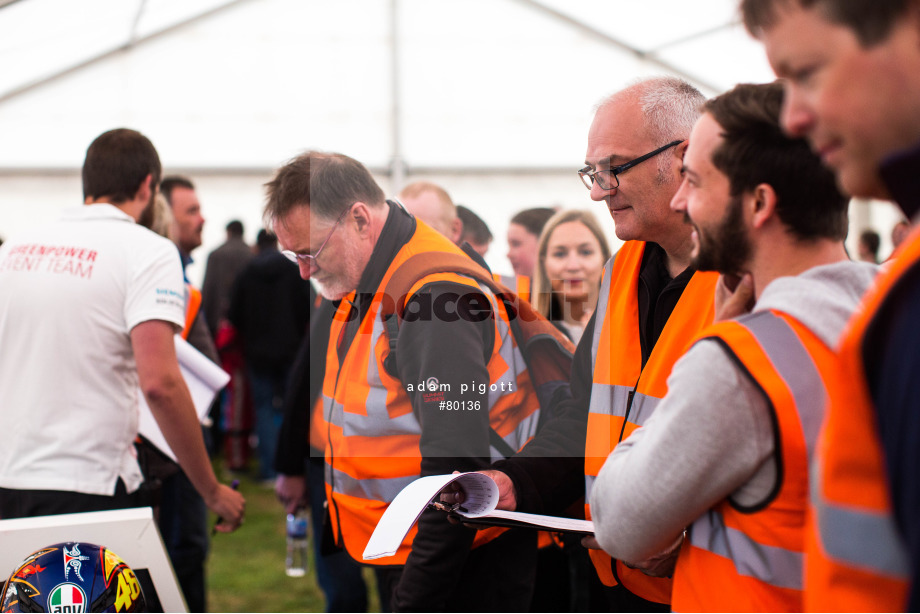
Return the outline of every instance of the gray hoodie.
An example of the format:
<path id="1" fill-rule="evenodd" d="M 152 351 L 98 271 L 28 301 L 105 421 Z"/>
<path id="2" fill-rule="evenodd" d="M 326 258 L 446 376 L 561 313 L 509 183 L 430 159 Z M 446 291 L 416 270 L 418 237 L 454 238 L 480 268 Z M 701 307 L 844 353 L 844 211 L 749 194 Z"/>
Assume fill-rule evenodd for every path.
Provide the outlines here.
<path id="1" fill-rule="evenodd" d="M 675 365 L 668 380 L 668 393 L 647 423 L 614 449 L 595 481 L 590 501 L 598 542 L 612 557 L 627 561 L 642 561 L 668 548 L 686 527 L 704 512 L 726 498 L 747 507 L 767 499 L 776 480 L 774 431 L 766 399 L 745 372 L 741 371 L 719 343 L 704 339 L 693 346 Z M 847 261 L 813 268 L 797 276 L 777 278 L 765 288 L 753 311 L 773 309 L 791 315 L 833 348 L 878 269 L 874 265 Z"/>

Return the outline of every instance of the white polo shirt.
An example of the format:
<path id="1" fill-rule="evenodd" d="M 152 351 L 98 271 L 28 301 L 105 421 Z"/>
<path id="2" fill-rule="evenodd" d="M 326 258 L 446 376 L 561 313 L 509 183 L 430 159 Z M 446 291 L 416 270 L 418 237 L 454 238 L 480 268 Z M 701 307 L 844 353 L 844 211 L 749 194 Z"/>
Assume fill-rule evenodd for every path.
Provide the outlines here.
<path id="1" fill-rule="evenodd" d="M 122 478 L 131 493 L 143 480 L 132 447 L 138 424 L 137 394 L 138 378 L 130 338 L 131 328 L 147 320 L 164 320 L 182 328 L 185 310 L 183 277 L 177 248 L 168 240 L 136 224 L 132 218 L 110 204 L 94 204 L 68 210 L 60 220 L 5 242 L 0 248 L 0 488 L 58 490 L 105 495 L 113 495 L 118 477 Z"/>

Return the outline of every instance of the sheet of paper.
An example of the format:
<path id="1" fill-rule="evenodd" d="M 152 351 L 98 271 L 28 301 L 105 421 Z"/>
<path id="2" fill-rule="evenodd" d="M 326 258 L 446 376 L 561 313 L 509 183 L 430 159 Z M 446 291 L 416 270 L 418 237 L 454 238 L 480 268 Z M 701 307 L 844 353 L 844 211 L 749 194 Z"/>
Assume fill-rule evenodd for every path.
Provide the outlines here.
<path id="1" fill-rule="evenodd" d="M 229 375 L 178 335 L 175 335 L 176 352 L 182 375 L 187 385 L 200 422 L 206 417 L 208 410 L 216 395 L 229 381 Z M 139 413 L 138 432 L 175 462 L 176 457 L 163 436 L 153 416 L 142 392 L 137 390 Z"/>
<path id="2" fill-rule="evenodd" d="M 593 521 L 549 516 L 502 510 L 493 510 L 490 514 L 475 514 L 456 512 L 458 515 L 470 518 L 478 518 L 486 521 L 490 518 L 497 518 L 506 519 L 533 525 L 542 529 L 586 533 L 594 533 Z"/>
<path id="3" fill-rule="evenodd" d="M 394 555 L 407 534 L 431 501 L 435 500 L 446 486 L 455 481 L 461 484 L 466 495 L 461 511 L 454 512 L 459 515 L 487 523 L 490 518 L 510 520 L 531 525 L 542 529 L 588 533 L 593 533 L 593 523 L 589 521 L 496 510 L 499 498 L 498 487 L 490 477 L 481 473 L 472 472 L 458 474 L 430 476 L 416 480 L 404 488 L 390 504 L 378 523 L 363 553 L 365 561 Z"/>
<path id="4" fill-rule="evenodd" d="M 223 388 L 230 381 L 230 376 L 222 368 L 196 349 L 179 335 L 175 335 L 176 355 L 184 377 L 189 385 L 194 399 L 196 392 L 202 396 L 202 400 L 206 399 L 209 406 L 215 393 Z M 197 408 L 199 399 L 195 399 Z M 193 384 L 196 388 L 194 392 L 192 388 Z"/>
<path id="5" fill-rule="evenodd" d="M 403 489 L 390 504 L 378 523 L 362 555 L 366 561 L 394 555 L 408 532 L 428 505 L 447 485 L 456 480 L 460 480 L 468 497 L 463 507 L 477 510 L 481 513 L 489 513 L 485 510 L 493 510 L 498 500 L 498 489 L 493 480 L 486 475 L 474 473 L 426 476 L 414 481 Z"/>
<path id="6" fill-rule="evenodd" d="M 459 482 L 462 486 L 466 496 L 462 506 L 467 510 L 466 515 L 471 516 L 488 514 L 495 511 L 498 504 L 499 494 L 497 484 L 489 477 L 481 473 L 469 472 L 455 476 L 456 480 L 450 480 Z"/>

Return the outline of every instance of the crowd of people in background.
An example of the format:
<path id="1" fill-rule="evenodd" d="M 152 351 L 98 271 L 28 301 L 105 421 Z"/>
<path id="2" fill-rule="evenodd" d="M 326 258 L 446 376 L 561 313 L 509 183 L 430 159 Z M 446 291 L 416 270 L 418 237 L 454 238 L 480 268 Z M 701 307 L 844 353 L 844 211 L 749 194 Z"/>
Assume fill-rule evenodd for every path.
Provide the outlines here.
<path id="1" fill-rule="evenodd" d="M 675 77 L 645 78 L 608 96 L 596 107 L 579 176 L 591 200 L 606 208 L 621 246 L 611 249 L 596 211 L 553 204 L 520 210 L 507 220 L 507 270 L 491 270 L 485 258 L 497 241 L 475 207 L 455 204 L 446 185 L 414 180 L 389 199 L 362 162 L 340 153 L 307 151 L 281 166 L 266 185 L 265 227 L 250 247 L 240 221 L 226 223 L 226 242 L 209 254 L 201 289 L 185 273 L 202 241 L 204 209 L 190 177 L 165 175 L 153 144 L 136 130 L 111 129 L 90 144 L 83 167 L 84 204 L 50 224 L 0 243 L 0 433 L 0 519 L 150 505 L 189 609 L 207 611 L 204 567 L 209 545 L 208 509 L 221 516 L 216 530 L 233 531 L 242 523 L 246 501 L 215 476 L 208 458 L 223 450 L 227 467 L 273 487 L 287 513 L 311 507 L 317 579 L 330 611 L 366 611 L 369 603 L 361 566 L 372 567 L 383 611 L 917 611 L 920 602 L 920 402 L 918 234 L 920 159 L 920 10 L 912 1 L 741 0 L 741 14 L 781 81 L 741 85 L 708 100 L 692 85 Z M 477 531 L 445 518 L 444 506 L 462 506 L 470 494 L 455 483 L 441 492 L 390 556 L 364 561 L 363 550 L 386 509 L 401 490 L 421 476 L 480 470 L 497 483 L 499 509 L 590 519 L 595 532 L 587 537 L 493 527 Z M 179 371 L 174 335 L 226 370 L 232 379 L 200 421 Z M 845 250 L 850 197 L 891 199 L 906 216 L 891 229 L 892 253 L 884 259 L 879 231 L 860 228 L 856 254 Z M 171 459 L 136 431 L 138 388 L 175 455 Z"/>

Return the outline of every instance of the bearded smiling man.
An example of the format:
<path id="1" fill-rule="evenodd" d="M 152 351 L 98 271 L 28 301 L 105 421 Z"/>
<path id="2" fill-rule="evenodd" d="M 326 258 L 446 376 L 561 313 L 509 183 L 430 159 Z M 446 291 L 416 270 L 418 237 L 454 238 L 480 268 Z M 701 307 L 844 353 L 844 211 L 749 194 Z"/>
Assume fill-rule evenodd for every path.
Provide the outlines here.
<path id="1" fill-rule="evenodd" d="M 676 561 L 671 607 L 676 611 L 801 611 L 809 460 L 825 405 L 824 379 L 837 367 L 833 350 L 846 322 L 875 273 L 875 266 L 850 262 L 842 245 L 847 226 L 847 199 L 837 191 L 832 174 L 823 168 L 804 140 L 785 137 L 779 125 L 782 85 L 743 85 L 706 103 L 693 130 L 684 160 L 684 179 L 671 207 L 685 214 L 694 227 L 693 265 L 743 279 L 733 296 L 724 296 L 723 315 L 756 297 L 753 313 L 708 327 L 675 366 L 668 381 L 669 389 L 652 418 L 614 449 L 598 476 L 590 499 L 599 544 L 612 556 L 627 561 L 655 560 L 654 573 L 670 574 Z"/>
<path id="2" fill-rule="evenodd" d="M 734 285 L 741 281 L 736 273 L 741 271 L 751 255 L 751 245 L 744 226 L 743 201 L 742 197 L 732 197 L 727 204 L 723 218 L 710 229 L 704 232 L 694 224 L 688 212 L 684 209 L 685 221 L 694 227 L 692 237 L 696 246 L 694 264 L 699 270 L 724 272 L 730 285 Z M 749 290 L 750 278 L 745 278 L 745 292 Z M 685 164 L 683 172 L 688 173 L 688 168 Z"/>

